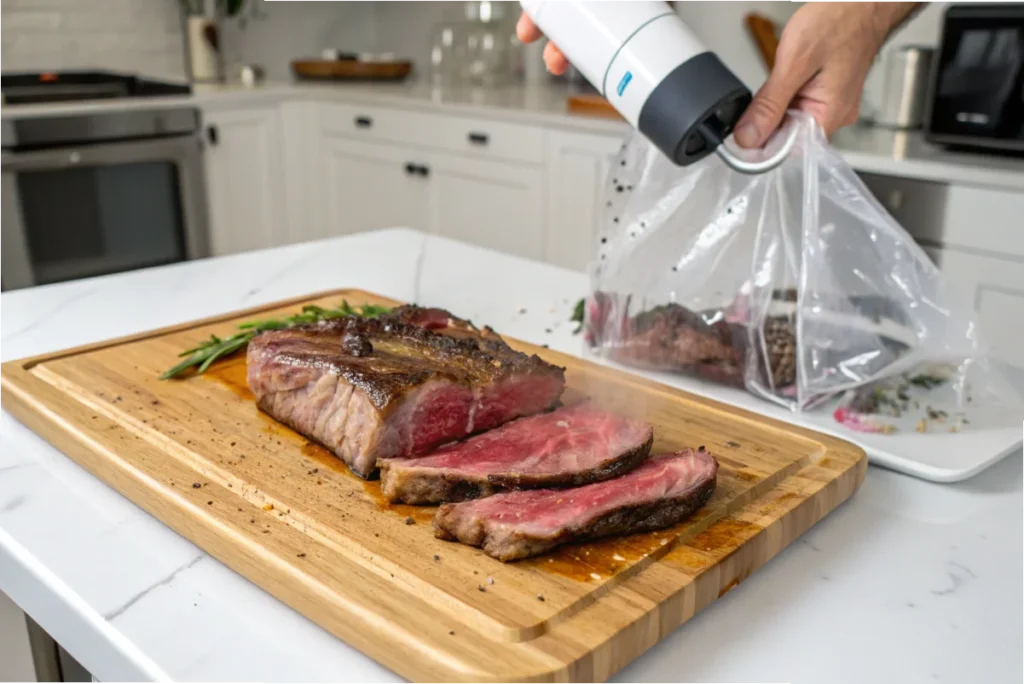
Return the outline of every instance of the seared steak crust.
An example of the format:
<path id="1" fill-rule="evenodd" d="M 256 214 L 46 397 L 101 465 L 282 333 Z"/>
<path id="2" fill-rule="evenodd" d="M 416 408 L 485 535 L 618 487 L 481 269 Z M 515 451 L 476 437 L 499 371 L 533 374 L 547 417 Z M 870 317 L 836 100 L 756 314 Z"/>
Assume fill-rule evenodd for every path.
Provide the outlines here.
<path id="1" fill-rule="evenodd" d="M 541 490 L 501 493 L 485 499 L 441 506 L 433 521 L 436 537 L 480 547 L 490 556 L 506 562 L 539 554 L 566 543 L 666 528 L 685 520 L 707 503 L 716 487 L 718 463 L 709 453 L 686 450 L 676 454 L 652 458 L 632 472 L 619 478 L 568 490 Z"/>
<path id="2" fill-rule="evenodd" d="M 335 373 L 363 392 L 378 410 L 388 410 L 395 399 L 433 377 L 444 377 L 463 383 L 486 383 L 527 373 L 540 373 L 562 376 L 564 370 L 549 364 L 536 355 L 529 356 L 513 350 L 492 331 L 481 332 L 473 328 L 425 328 L 404 320 L 408 314 L 399 309 L 395 314 L 377 318 L 345 317 L 285 330 L 265 332 L 253 340 L 253 344 L 275 355 L 277 362 L 295 368 Z"/>
<path id="3" fill-rule="evenodd" d="M 406 306 L 375 319 L 352 316 L 260 334 L 250 342 L 247 353 L 249 385 L 263 411 L 331 449 L 364 478 L 373 473 L 377 458 L 418 454 L 442 444 L 555 406 L 564 388 L 564 370 L 538 358 L 514 351 L 491 329 L 480 330 L 443 310 Z"/>

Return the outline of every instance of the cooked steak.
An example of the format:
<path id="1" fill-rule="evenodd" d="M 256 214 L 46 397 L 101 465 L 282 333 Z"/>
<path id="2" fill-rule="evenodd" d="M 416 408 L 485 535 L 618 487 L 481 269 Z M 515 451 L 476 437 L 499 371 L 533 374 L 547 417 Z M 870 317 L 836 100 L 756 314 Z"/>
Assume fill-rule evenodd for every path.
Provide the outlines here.
<path id="1" fill-rule="evenodd" d="M 648 455 L 653 441 L 653 428 L 643 421 L 629 419 L 599 411 L 584 403 L 543 414 L 521 418 L 463 442 L 447 445 L 424 457 L 383 459 L 379 462 L 383 495 L 390 501 L 417 504 L 457 501 L 489 496 L 502 489 L 526 489 L 579 486 L 616 477 L 639 465 Z"/>
<path id="2" fill-rule="evenodd" d="M 745 385 L 745 370 L 748 364 L 755 363 L 764 374 L 764 367 L 770 368 L 774 387 L 779 388 L 792 385 L 795 380 L 795 361 L 796 341 L 793 323 L 788 316 L 766 317 L 758 337 L 764 340 L 764 351 L 757 344 L 756 355 L 748 354 L 750 331 L 748 324 L 727 320 L 718 309 L 696 313 L 676 303 L 658 306 L 627 318 L 620 315 L 615 319 L 613 298 L 603 292 L 594 292 L 589 307 L 588 337 L 591 344 L 603 346 L 608 357 L 620 363 L 651 370 L 684 372 L 741 388 Z M 767 359 L 762 359 L 763 351 L 768 353 Z"/>
<path id="3" fill-rule="evenodd" d="M 261 410 L 329 448 L 363 478 L 372 475 L 378 458 L 418 455 L 447 442 L 496 427 L 516 418 L 544 411 L 557 405 L 564 388 L 564 370 L 538 358 L 514 351 L 490 328 L 481 330 L 443 310 L 406 306 L 374 319 L 352 316 L 260 334 L 247 345 L 248 382 Z"/>
<path id="4" fill-rule="evenodd" d="M 489 555 L 503 561 L 509 561 L 539 554 L 565 543 L 614 535 L 622 535 L 668 527 L 689 517 L 708 501 L 716 485 L 718 462 L 709 452 L 688 449 L 676 453 L 653 457 L 621 477 L 568 490 L 548 489 L 505 492 L 487 498 L 441 506 L 433 521 L 436 536 L 480 547 Z"/>

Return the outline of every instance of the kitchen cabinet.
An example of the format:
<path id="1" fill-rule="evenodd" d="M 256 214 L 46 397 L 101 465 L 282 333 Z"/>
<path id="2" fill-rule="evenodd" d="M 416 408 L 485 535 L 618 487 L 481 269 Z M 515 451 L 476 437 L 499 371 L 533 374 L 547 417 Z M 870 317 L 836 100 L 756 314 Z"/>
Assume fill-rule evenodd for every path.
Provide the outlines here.
<path id="1" fill-rule="evenodd" d="M 425 156 L 429 197 L 429 232 L 468 242 L 510 254 L 540 260 L 545 258 L 544 174 L 541 168 L 434 153 Z"/>
<path id="2" fill-rule="evenodd" d="M 993 358 L 1024 369 L 1024 350 L 1019 341 L 1024 335 L 1024 233 L 1019 230 L 1024 212 L 1024 195 L 1007 191 L 956 184 L 860 173 L 861 178 L 885 208 L 925 249 L 947 279 L 948 283 L 973 301 L 982 337 Z"/>
<path id="3" fill-rule="evenodd" d="M 983 341 L 988 347 L 993 358 L 1024 370 L 1024 348 L 1019 341 L 1024 338 L 1024 259 L 1005 258 L 947 247 L 931 247 L 926 250 L 953 286 L 964 289 L 968 296 L 973 300 Z"/>
<path id="4" fill-rule="evenodd" d="M 547 216 L 546 259 L 554 264 L 576 270 L 585 270 L 594 252 L 595 231 L 601 216 L 602 188 L 614 156 L 622 145 L 622 137 L 578 133 L 551 129 L 547 136 Z"/>
<path id="5" fill-rule="evenodd" d="M 1024 193 L 994 188 L 985 188 L 959 183 L 950 183 L 906 178 L 870 173 L 859 173 L 861 178 L 890 214 L 916 239 L 925 244 L 935 244 L 1008 255 L 1024 259 L 1024 231 L 1019 230 L 1024 212 Z"/>
<path id="6" fill-rule="evenodd" d="M 285 243 L 288 239 L 285 206 L 285 176 L 282 165 L 283 146 L 278 106 L 262 107 L 243 106 L 235 109 L 205 109 L 202 116 L 206 140 L 205 165 L 207 179 L 211 250 L 215 256 L 269 247 Z"/>
<path id="7" fill-rule="evenodd" d="M 428 178 L 422 170 L 426 168 L 421 155 L 417 155 L 404 146 L 363 142 L 327 133 L 321 141 L 319 191 L 323 214 L 316 237 L 326 237 L 390 227 L 405 227 L 427 231 L 431 228 L 428 223 Z"/>
<path id="8" fill-rule="evenodd" d="M 441 152 L 418 146 L 365 141 L 327 132 L 321 140 L 319 192 L 324 213 L 317 238 L 389 227 L 408 227 L 535 259 L 544 259 L 544 176 L 542 168 Z"/>

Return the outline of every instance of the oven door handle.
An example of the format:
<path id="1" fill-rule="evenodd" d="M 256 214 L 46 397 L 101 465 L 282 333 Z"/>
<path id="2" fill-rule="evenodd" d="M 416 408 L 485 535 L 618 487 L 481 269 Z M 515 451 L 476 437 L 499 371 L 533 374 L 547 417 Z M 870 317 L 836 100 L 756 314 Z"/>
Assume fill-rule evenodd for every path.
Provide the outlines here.
<path id="1" fill-rule="evenodd" d="M 140 162 L 167 160 L 181 161 L 202 151 L 202 143 L 198 134 L 161 139 L 124 142 L 115 142 L 82 146 L 68 146 L 54 149 L 23 151 L 2 151 L 2 171 L 20 172 L 102 166 Z"/>

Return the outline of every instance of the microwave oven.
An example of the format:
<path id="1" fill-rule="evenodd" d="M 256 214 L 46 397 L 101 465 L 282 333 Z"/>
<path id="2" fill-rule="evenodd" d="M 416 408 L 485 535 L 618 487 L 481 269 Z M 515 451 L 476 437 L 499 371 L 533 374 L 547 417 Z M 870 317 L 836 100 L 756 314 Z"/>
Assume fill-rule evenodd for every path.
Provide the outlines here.
<path id="1" fill-rule="evenodd" d="M 933 64 L 930 105 L 925 120 L 925 137 L 930 142 L 942 145 L 1024 153 L 1024 3 L 962 4 L 948 7 L 943 18 L 940 42 Z"/>

